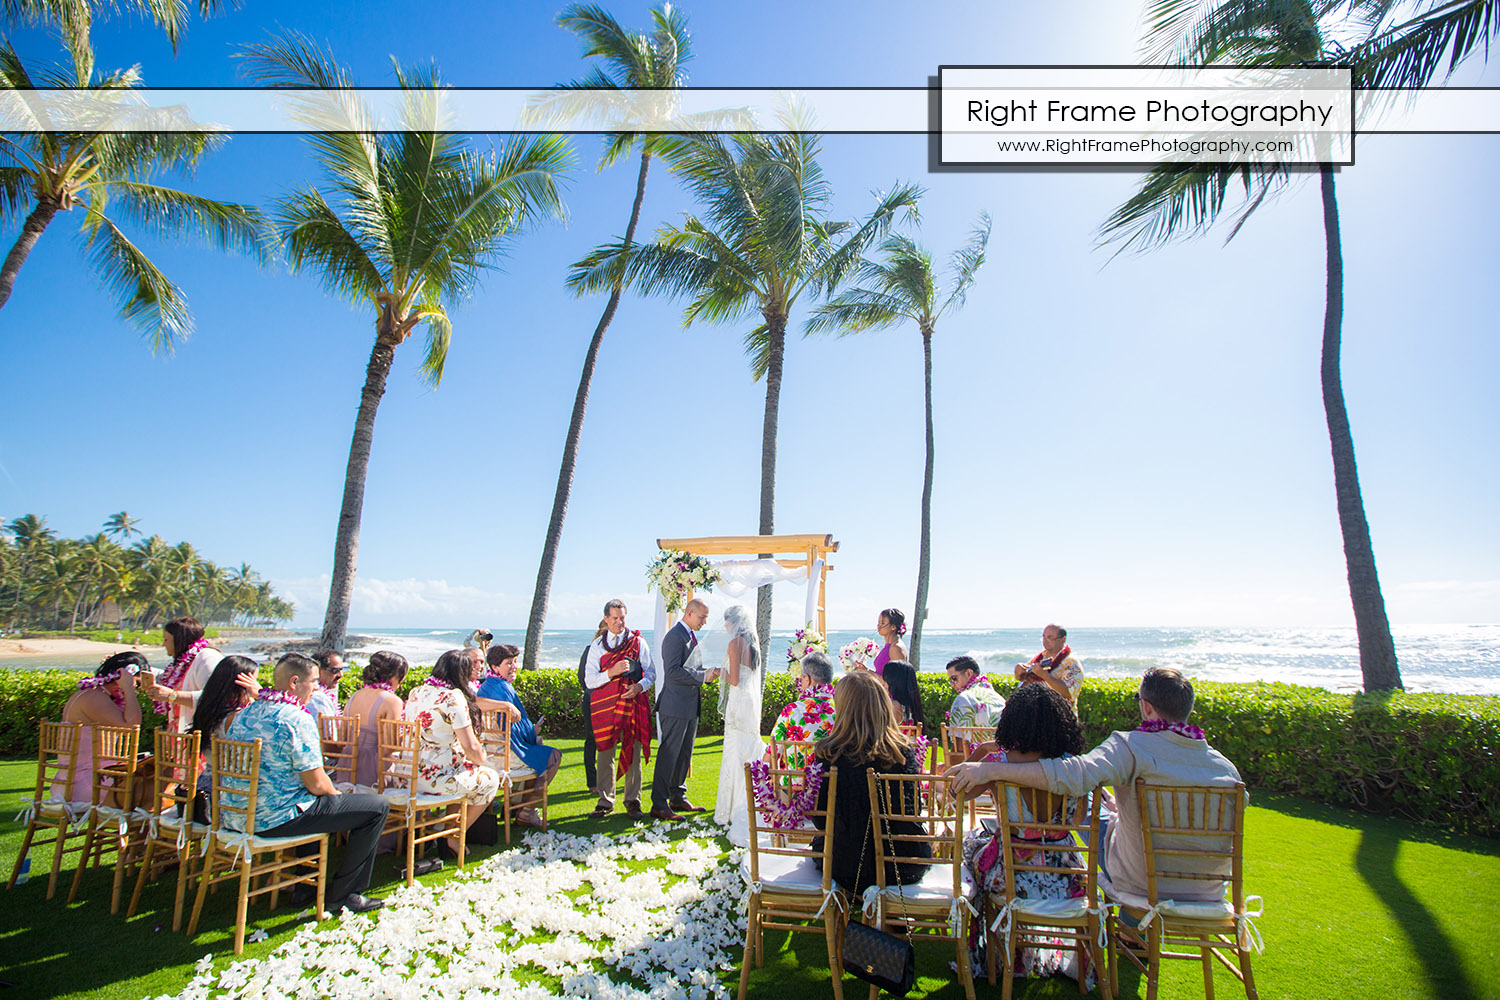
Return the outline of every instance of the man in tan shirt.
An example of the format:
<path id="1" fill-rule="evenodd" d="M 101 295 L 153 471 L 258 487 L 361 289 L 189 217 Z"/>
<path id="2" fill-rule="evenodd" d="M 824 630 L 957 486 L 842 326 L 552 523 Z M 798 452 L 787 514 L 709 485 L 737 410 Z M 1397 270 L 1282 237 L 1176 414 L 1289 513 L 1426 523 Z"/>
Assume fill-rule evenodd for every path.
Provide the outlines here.
<path id="1" fill-rule="evenodd" d="M 1102 744 L 1083 756 L 1046 759 L 1027 763 L 962 763 L 946 769 L 957 790 L 968 791 L 1000 780 L 1080 797 L 1100 785 L 1112 785 L 1117 793 L 1115 812 L 1103 816 L 1101 871 L 1117 890 L 1144 896 L 1147 892 L 1144 847 L 1134 789 L 1136 778 L 1165 785 L 1233 785 L 1241 779 L 1233 763 L 1207 744 L 1200 730 L 1187 724 L 1194 698 L 1191 684 L 1177 669 L 1152 668 L 1144 674 L 1137 696 L 1143 723 L 1137 730 L 1113 732 Z M 1158 879 L 1160 896 L 1180 900 L 1223 899 L 1224 884 L 1205 881 Z"/>

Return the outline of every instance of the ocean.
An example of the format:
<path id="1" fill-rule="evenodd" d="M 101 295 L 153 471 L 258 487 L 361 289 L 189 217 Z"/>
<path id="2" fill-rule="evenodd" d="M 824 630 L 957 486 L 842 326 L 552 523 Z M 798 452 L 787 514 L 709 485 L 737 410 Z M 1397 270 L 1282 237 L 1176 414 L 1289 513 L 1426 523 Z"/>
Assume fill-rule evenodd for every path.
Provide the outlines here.
<path id="1" fill-rule="evenodd" d="M 1353 692 L 1362 686 L 1354 628 L 1145 627 L 1121 628 L 1071 628 L 1068 641 L 1089 677 L 1137 677 L 1150 666 L 1173 666 L 1198 679 L 1229 682 L 1278 681 Z M 1393 628 L 1404 683 L 1407 690 L 1500 696 L 1500 625 L 1395 626 Z M 1031 658 L 1040 648 L 1040 627 L 1021 629 L 929 629 L 924 632 L 921 654 L 927 670 L 941 670 L 948 659 L 964 653 L 976 657 L 988 672 L 1007 672 L 1015 662 Z M 351 628 L 350 656 L 357 662 L 376 649 L 389 649 L 405 655 L 413 664 L 431 664 L 443 650 L 460 646 L 470 630 Z M 544 633 L 541 666 L 573 669 L 593 633 L 587 630 L 549 630 Z M 221 649 L 265 658 L 282 641 L 316 639 L 317 630 L 294 630 L 282 640 L 239 638 L 223 641 Z M 0 666 L 84 668 L 98 662 L 76 658 L 43 661 L 0 657 Z M 711 622 L 702 634 L 706 663 L 719 663 L 724 653 L 724 633 Z M 774 631 L 771 647 L 772 669 L 781 669 L 791 631 Z M 871 632 L 835 630 L 828 637 L 834 657 L 842 646 L 860 637 L 875 638 Z M 523 630 L 494 630 L 495 642 L 523 645 Z M 151 657 L 165 664 L 164 653 Z"/>

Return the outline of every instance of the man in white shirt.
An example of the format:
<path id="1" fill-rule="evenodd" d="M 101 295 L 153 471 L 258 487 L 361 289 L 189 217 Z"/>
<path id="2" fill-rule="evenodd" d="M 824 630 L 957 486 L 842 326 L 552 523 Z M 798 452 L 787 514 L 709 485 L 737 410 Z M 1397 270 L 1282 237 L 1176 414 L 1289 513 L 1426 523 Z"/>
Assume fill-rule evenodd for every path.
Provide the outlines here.
<path id="1" fill-rule="evenodd" d="M 641 819 L 642 756 L 649 753 L 651 728 L 648 692 L 654 687 L 656 670 L 649 646 L 638 632 L 627 632 L 625 625 L 626 605 L 616 598 L 605 605 L 603 625 L 590 648 L 584 670 L 584 683 L 590 693 L 591 723 L 597 744 L 597 785 L 599 801 L 591 816 L 600 818 L 614 811 L 617 781 L 616 756 L 624 754 L 625 804 L 628 819 Z"/>

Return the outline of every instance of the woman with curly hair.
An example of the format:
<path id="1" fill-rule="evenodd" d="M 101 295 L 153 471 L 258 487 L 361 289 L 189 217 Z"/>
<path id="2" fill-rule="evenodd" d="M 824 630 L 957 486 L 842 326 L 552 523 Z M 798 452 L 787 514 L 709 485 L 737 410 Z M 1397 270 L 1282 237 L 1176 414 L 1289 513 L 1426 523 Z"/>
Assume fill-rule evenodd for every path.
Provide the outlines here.
<path id="1" fill-rule="evenodd" d="M 1081 726 L 1069 700 L 1045 684 L 1024 684 L 1006 702 L 996 728 L 994 744 L 984 744 L 971 753 L 970 759 L 991 759 L 1019 762 L 1079 755 L 1087 749 Z M 964 836 L 963 857 L 974 887 L 971 900 L 978 908 L 985 893 L 1003 893 L 1006 888 L 1001 833 L 975 829 Z M 1086 887 L 1077 879 L 1060 873 L 1017 871 L 1014 882 L 1017 896 L 1029 899 L 1064 899 L 1082 897 Z M 1023 948 L 1014 966 L 1017 972 L 1037 977 L 1063 972 L 1076 979 L 1080 977 L 1072 949 Z M 1034 820 L 1037 797 L 1031 789 L 1012 789 L 1007 804 L 1011 816 Z M 1071 850 L 1047 850 L 1047 840 L 1037 839 L 1042 864 L 1055 867 L 1075 867 L 1083 864 L 1080 854 Z M 982 939 L 976 923 L 971 940 L 971 952 L 978 964 Z M 1037 838 L 1039 833 L 1022 828 L 1012 839 Z M 1092 987 L 1094 970 L 1082 969 L 1086 989 Z M 1071 837 L 1063 837 L 1068 847 L 1073 846 Z"/>

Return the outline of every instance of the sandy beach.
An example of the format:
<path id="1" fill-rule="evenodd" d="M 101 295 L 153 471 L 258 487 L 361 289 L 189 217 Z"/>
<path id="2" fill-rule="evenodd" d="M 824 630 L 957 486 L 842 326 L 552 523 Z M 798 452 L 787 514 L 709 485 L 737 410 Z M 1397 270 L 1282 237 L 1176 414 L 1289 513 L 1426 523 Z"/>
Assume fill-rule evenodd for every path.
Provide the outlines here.
<path id="1" fill-rule="evenodd" d="M 38 639 L 0 639 L 0 658 L 53 658 L 66 657 L 70 659 L 95 655 L 101 660 L 117 652 L 138 651 L 146 654 L 161 653 L 162 647 L 158 645 L 132 645 L 120 643 L 102 642 L 79 638 L 42 638 Z"/>

